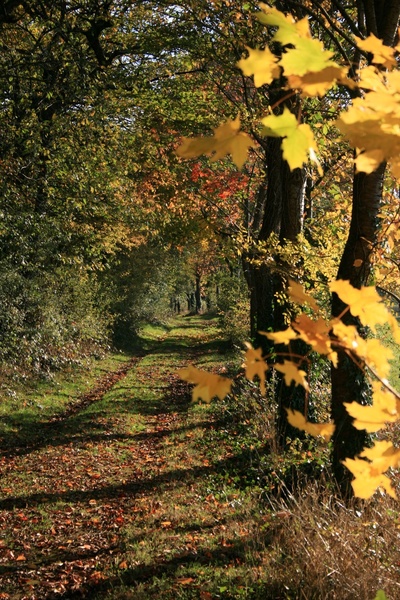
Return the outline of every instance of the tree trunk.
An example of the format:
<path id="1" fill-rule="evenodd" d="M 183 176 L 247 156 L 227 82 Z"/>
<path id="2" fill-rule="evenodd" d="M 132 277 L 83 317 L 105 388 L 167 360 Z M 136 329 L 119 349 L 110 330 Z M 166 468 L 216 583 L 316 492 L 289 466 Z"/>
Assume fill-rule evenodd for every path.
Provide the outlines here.
<path id="1" fill-rule="evenodd" d="M 306 170 L 300 168 L 290 171 L 286 161 L 284 167 L 284 175 L 282 179 L 282 221 L 280 233 L 280 242 L 283 246 L 288 241 L 295 242 L 303 227 L 303 220 L 305 209 L 305 198 L 307 178 Z M 290 426 L 287 420 L 286 408 L 293 408 L 305 414 L 305 389 L 301 386 L 295 385 L 287 386 L 281 373 L 279 373 L 277 379 L 276 397 L 278 404 L 278 410 L 276 427 L 277 443 L 282 448 L 286 447 L 287 440 L 299 436 L 299 431 Z M 290 310 L 290 304 L 275 301 L 274 326 L 275 331 L 284 329 L 288 326 L 285 317 Z M 281 263 L 278 271 L 275 275 L 275 295 L 280 292 L 285 293 L 287 285 L 287 276 L 282 274 L 291 270 L 294 265 Z M 305 355 L 309 349 L 302 341 L 291 343 L 292 350 L 299 355 Z M 288 346 L 280 345 L 275 348 L 276 352 L 288 352 Z M 304 364 L 299 364 L 299 368 L 304 368 Z"/>
<path id="2" fill-rule="evenodd" d="M 295 169 L 292 173 L 282 155 L 280 138 L 268 138 L 266 145 L 266 163 L 267 185 L 263 185 L 261 190 L 266 194 L 262 219 L 260 224 L 259 241 L 267 242 L 272 234 L 279 236 L 280 243 L 284 245 L 287 240 L 296 241 L 298 235 L 302 231 L 306 185 L 306 169 Z M 287 275 L 293 265 L 280 263 L 279 257 L 273 257 L 275 261 L 272 268 L 262 258 L 258 263 L 244 256 L 244 271 L 250 292 L 251 334 L 255 347 L 262 347 L 264 357 L 275 350 L 284 352 L 289 349 L 281 344 L 278 349 L 259 331 L 280 330 L 286 327 L 284 316 L 289 307 L 277 301 L 277 293 L 286 291 Z M 291 406 L 303 411 L 305 398 L 304 389 L 298 386 L 287 386 L 278 372 L 277 377 L 276 397 L 278 401 L 277 427 L 277 441 L 283 448 L 287 438 L 299 433 L 288 426 L 286 409 Z M 304 352 L 304 344 L 297 349 Z"/>
<path id="3" fill-rule="evenodd" d="M 266 263 L 264 258 L 254 257 L 244 257 L 244 272 L 250 291 L 250 312 L 251 334 L 255 346 L 263 349 L 264 355 L 270 353 L 273 346 L 265 336 L 259 334 L 259 331 L 273 330 L 275 323 L 275 286 L 273 273 L 270 267 Z M 280 138 L 267 138 L 266 143 L 266 185 L 264 182 L 260 189 L 259 205 L 262 206 L 262 216 L 258 238 L 260 242 L 267 242 L 272 234 L 279 235 L 282 221 L 283 199 L 282 201 L 284 168 L 285 162 L 282 155 Z M 266 195 L 263 199 L 260 194 Z"/>
<path id="4" fill-rule="evenodd" d="M 201 310 L 201 275 L 200 271 L 196 271 L 195 280 L 195 312 L 198 314 Z"/>
<path id="5" fill-rule="evenodd" d="M 355 173 L 353 180 L 353 200 L 350 230 L 338 271 L 337 278 L 347 280 L 356 288 L 369 284 L 370 268 L 370 257 L 377 238 L 378 226 L 378 214 L 382 198 L 383 184 L 386 164 L 382 163 L 376 171 L 370 174 Z M 344 497 L 352 495 L 350 472 L 346 470 L 341 462 L 347 457 L 352 458 L 358 454 L 368 442 L 369 438 L 366 432 L 355 429 L 352 424 L 352 419 L 345 410 L 344 403 L 356 401 L 362 404 L 368 402 L 368 386 L 363 374 L 343 352 L 338 352 L 338 368 L 332 368 L 332 401 L 331 414 L 336 426 L 333 442 L 332 463 L 333 471 Z M 365 36 L 372 33 L 389 46 L 393 46 L 398 36 L 397 30 L 400 16 L 400 3 L 396 0 L 360 0 L 357 6 L 358 12 L 358 26 Z M 345 307 L 336 294 L 332 296 L 332 316 L 337 318 Z M 362 334 L 359 321 L 346 312 L 344 319 L 346 324 L 356 325 Z"/>
<path id="6" fill-rule="evenodd" d="M 348 280 L 356 289 L 368 284 L 371 268 L 370 259 L 374 244 L 377 238 L 378 224 L 378 214 L 382 197 L 383 183 L 386 166 L 383 162 L 376 171 L 370 174 L 358 173 L 354 175 L 352 216 L 349 234 L 339 267 L 337 279 Z M 369 438 L 365 430 L 359 430 L 353 427 L 351 418 L 344 407 L 344 403 L 358 402 L 365 405 L 368 401 L 368 385 L 363 373 L 344 352 L 338 352 L 338 366 L 332 369 L 332 418 L 336 427 L 333 439 L 332 466 L 335 477 L 344 495 L 351 495 L 350 474 L 341 462 L 347 457 L 352 458 L 361 452 L 367 443 Z M 333 293 L 332 304 L 332 317 L 338 317 L 345 307 L 337 295 Z M 343 319 L 346 324 L 356 325 L 362 334 L 359 321 L 347 312 Z"/>

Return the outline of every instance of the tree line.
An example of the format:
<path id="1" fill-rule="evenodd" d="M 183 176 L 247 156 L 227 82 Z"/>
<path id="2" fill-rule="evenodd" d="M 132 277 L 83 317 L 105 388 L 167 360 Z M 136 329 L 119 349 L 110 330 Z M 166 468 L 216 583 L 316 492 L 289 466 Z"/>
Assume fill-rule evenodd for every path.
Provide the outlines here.
<path id="1" fill-rule="evenodd" d="M 344 304 L 335 293 L 330 299 L 326 284 L 331 278 L 345 279 L 358 288 L 374 281 L 396 294 L 396 188 L 384 161 L 372 173 L 356 172 L 352 163 L 354 147 L 338 136 L 335 120 L 343 107 L 350 104 L 360 92 L 339 84 L 324 96 L 305 97 L 281 76 L 261 86 L 237 67 L 250 48 L 272 47 L 277 57 L 285 51 L 258 19 L 260 4 L 204 0 L 197 2 L 91 0 L 87 2 L 8 0 L 0 9 L 1 177 L 0 359 L 8 365 L 21 362 L 40 371 L 74 359 L 77 346 L 82 353 L 94 341 L 128 343 L 141 320 L 154 316 L 176 296 L 187 294 L 188 281 L 197 281 L 196 295 L 205 284 L 218 286 L 220 304 L 228 310 L 248 297 L 250 338 L 267 355 L 275 345 L 258 331 L 282 330 L 294 309 L 286 295 L 288 276 L 313 289 L 334 317 L 342 313 Z M 398 44 L 399 6 L 394 0 L 272 1 L 267 4 L 299 20 L 307 18 L 312 33 L 356 81 L 358 67 L 371 65 L 372 53 L 361 51 L 357 41 L 373 34 L 389 47 Z M 365 402 L 369 391 L 364 377 L 344 351 L 331 374 L 332 418 L 341 425 L 335 431 L 333 464 L 339 479 L 343 477 L 342 458 L 358 454 L 365 444 L 366 432 L 355 429 L 343 405 L 354 400 Z M 238 115 L 254 143 L 249 160 L 239 173 L 228 158 L 211 163 L 203 156 L 186 161 L 175 156 L 182 136 L 207 135 L 221 123 L 221 116 L 234 119 Z M 255 122 L 266 111 L 280 116 L 286 109 L 313 128 L 321 156 L 319 170 L 307 164 L 291 169 L 281 149 L 281 138 L 265 136 Z M 304 391 L 298 386 L 287 386 L 279 375 L 275 391 L 279 404 L 278 434 L 283 445 L 289 432 L 285 408 L 305 406 Z M 307 352 L 302 341 L 298 341 L 297 354 Z M 361 325 L 348 313 L 347 324 Z"/>

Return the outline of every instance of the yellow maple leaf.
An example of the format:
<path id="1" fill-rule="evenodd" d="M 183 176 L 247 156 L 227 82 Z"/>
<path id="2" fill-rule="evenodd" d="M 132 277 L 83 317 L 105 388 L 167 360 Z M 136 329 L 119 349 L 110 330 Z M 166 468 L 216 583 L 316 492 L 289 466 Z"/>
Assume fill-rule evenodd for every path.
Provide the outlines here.
<path id="1" fill-rule="evenodd" d="M 286 107 L 284 107 L 283 113 L 279 115 L 271 114 L 261 120 L 265 128 L 263 132 L 265 135 L 273 137 L 286 137 L 292 134 L 294 130 L 298 127 L 298 121 L 294 114 Z"/>
<path id="2" fill-rule="evenodd" d="M 376 290 L 373 286 L 363 287 L 360 289 L 354 288 L 348 281 L 342 280 L 337 280 L 330 283 L 329 287 L 331 291 L 336 293 L 345 304 L 349 305 L 350 312 L 355 316 L 358 317 L 363 325 L 368 326 L 376 333 L 376 325 L 383 325 L 388 322 L 390 313 L 382 301 Z"/>
<path id="3" fill-rule="evenodd" d="M 291 279 L 289 279 L 289 285 L 288 290 L 290 299 L 297 304 L 301 306 L 307 303 L 314 310 L 318 312 L 319 308 L 314 298 L 310 295 L 306 293 L 302 285 Z"/>
<path id="4" fill-rule="evenodd" d="M 329 333 L 329 327 L 322 317 L 314 320 L 302 312 L 292 325 L 299 334 L 299 337 L 312 347 L 313 349 L 321 354 L 328 355 L 330 359 L 335 365 L 337 360 L 337 355 L 332 349 L 330 336 Z"/>
<path id="5" fill-rule="evenodd" d="M 384 473 L 391 467 L 396 468 L 400 465 L 400 449 L 394 447 L 392 443 L 386 440 L 377 441 L 371 448 L 365 449 L 359 456 L 354 459 L 346 459 L 343 463 L 351 472 L 355 478 L 352 484 L 355 496 L 366 499 L 371 497 L 377 489 L 382 488 L 392 497 L 396 499 L 396 495 L 390 480 Z"/>
<path id="6" fill-rule="evenodd" d="M 308 158 L 319 166 L 319 162 L 316 156 L 316 147 L 313 133 L 310 126 L 307 124 L 299 124 L 296 129 L 294 129 L 292 133 L 284 138 L 282 142 L 282 150 L 283 156 L 288 163 L 291 170 L 297 168 L 301 168 Z"/>
<path id="7" fill-rule="evenodd" d="M 294 410 L 290 409 L 286 409 L 288 421 L 292 426 L 304 431 L 309 434 L 315 437 L 321 436 L 326 440 L 324 441 L 329 441 L 334 433 L 335 427 L 333 423 L 323 423 L 325 424 L 312 423 L 306 420 L 305 416 L 301 412 Z"/>
<path id="8" fill-rule="evenodd" d="M 215 374 L 200 370 L 190 364 L 189 366 L 178 371 L 179 377 L 185 381 L 196 384 L 195 388 L 193 389 L 192 396 L 194 401 L 201 399 L 207 403 L 211 402 L 212 398 L 217 397 L 222 400 L 230 393 L 231 387 L 233 382 L 232 380 Z"/>
<path id="9" fill-rule="evenodd" d="M 333 319 L 331 323 L 332 330 L 337 339 L 337 343 L 350 350 L 371 368 L 375 370 L 377 375 L 383 379 L 388 377 L 390 370 L 390 361 L 393 357 L 392 349 L 384 347 L 379 340 L 374 338 L 364 339 L 359 335 L 356 327 L 351 325 L 347 326 L 341 320 Z"/>
<path id="10" fill-rule="evenodd" d="M 261 121 L 264 126 L 263 135 L 274 137 L 283 137 L 282 146 L 283 156 L 288 163 L 291 170 L 300 167 L 310 158 L 318 163 L 315 153 L 316 146 L 313 134 L 311 128 L 306 124 L 299 124 L 294 114 L 285 106 L 282 115 L 276 115 L 272 114 L 264 117 Z"/>
<path id="11" fill-rule="evenodd" d="M 347 70 L 338 66 L 327 66 L 320 70 L 315 72 L 307 72 L 302 75 L 288 75 L 288 83 L 291 88 L 301 90 L 302 97 L 309 96 L 313 97 L 317 96 L 321 97 L 325 95 L 328 90 L 338 81 L 345 81 Z"/>
<path id="12" fill-rule="evenodd" d="M 384 159 L 384 152 L 380 149 L 377 149 L 360 152 L 359 150 L 354 161 L 356 168 L 357 172 L 371 173 L 377 169 Z"/>
<path id="13" fill-rule="evenodd" d="M 274 34 L 272 39 L 281 43 L 284 45 L 294 44 L 296 39 L 310 39 L 311 35 L 307 17 L 297 21 L 290 15 L 286 15 L 275 8 L 270 7 L 262 2 L 259 7 L 264 11 L 256 15 L 261 23 L 279 28 Z"/>
<path id="14" fill-rule="evenodd" d="M 400 449 L 393 446 L 392 442 L 385 440 L 374 442 L 374 445 L 370 448 L 366 448 L 360 455 L 360 457 L 364 457 L 371 461 L 372 465 L 372 472 L 376 474 L 385 472 L 390 468 L 397 468 L 400 463 Z"/>
<path id="15" fill-rule="evenodd" d="M 348 458 L 343 463 L 350 472 L 354 475 L 354 479 L 351 483 L 355 496 L 362 499 L 368 499 L 380 488 L 384 489 L 391 497 L 396 498 L 396 495 L 391 482 L 389 478 L 381 473 L 376 473 L 373 468 L 372 464 L 361 458 L 352 459 Z"/>
<path id="16" fill-rule="evenodd" d="M 278 65 L 277 66 L 278 58 L 267 48 L 260 50 L 247 48 L 249 56 L 238 61 L 237 65 L 242 71 L 245 76 L 249 76 L 254 75 L 254 83 L 256 87 L 271 83 L 275 78 L 279 77 L 280 69 Z"/>
<path id="17" fill-rule="evenodd" d="M 176 152 L 178 156 L 185 158 L 193 158 L 203 154 L 214 154 L 211 160 L 215 161 L 231 153 L 234 164 L 241 170 L 247 158 L 249 148 L 254 147 L 254 143 L 246 133 L 240 130 L 240 118 L 238 115 L 235 120 L 229 120 L 222 124 L 214 130 L 214 136 L 206 138 L 202 137 L 196 138 L 184 138 L 181 145 Z"/>
<path id="18" fill-rule="evenodd" d="M 386 87 L 384 82 L 382 78 L 382 74 L 380 72 L 375 66 L 369 65 L 361 70 L 358 74 L 359 78 L 359 86 L 364 89 L 367 90 L 382 91 L 380 92 L 386 93 Z"/>
<path id="19" fill-rule="evenodd" d="M 335 124 L 357 150 L 356 169 L 370 172 L 378 167 L 384 160 L 389 162 L 394 176 L 400 178 L 400 130 L 399 126 L 400 114 L 400 75 L 397 70 L 381 73 L 375 67 L 368 67 L 360 71 L 360 87 L 372 90 L 353 100 L 347 111 L 342 112 Z"/>
<path id="20" fill-rule="evenodd" d="M 309 95 L 323 95 L 337 80 L 345 77 L 345 70 L 331 60 L 333 53 L 324 49 L 322 42 L 317 39 L 312 38 L 307 17 L 297 21 L 290 15 L 286 15 L 275 8 L 270 7 L 261 3 L 262 12 L 258 16 L 259 20 L 266 25 L 277 27 L 272 39 L 279 42 L 284 46 L 288 46 L 278 64 L 283 68 L 285 76 L 289 79 L 289 86 L 302 89 L 303 93 Z M 302 76 L 308 77 L 303 81 Z"/>
<path id="21" fill-rule="evenodd" d="M 265 395 L 266 391 L 265 382 L 265 373 L 268 369 L 268 366 L 262 356 L 262 349 L 260 348 L 254 349 L 250 343 L 246 343 L 247 349 L 245 356 L 245 361 L 243 365 L 245 372 L 246 376 L 249 380 L 253 381 L 255 376 L 258 376 L 260 381 L 260 389 L 262 394 Z"/>
<path id="22" fill-rule="evenodd" d="M 373 382 L 373 401 L 372 405 L 362 405 L 356 402 L 346 403 L 344 405 L 347 411 L 354 420 L 353 425 L 360 430 L 364 429 L 370 433 L 375 432 L 383 428 L 389 422 L 394 422 L 398 420 L 396 397 L 388 391 L 381 388 L 380 382 Z"/>
<path id="23" fill-rule="evenodd" d="M 352 325 L 345 325 L 342 320 L 336 319 L 332 319 L 330 324 L 334 335 L 336 336 L 338 340 L 343 346 L 352 350 L 356 350 L 360 344 L 364 341 L 359 335 L 356 327 Z"/>
<path id="24" fill-rule="evenodd" d="M 298 338 L 298 334 L 290 327 L 286 328 L 288 329 L 282 331 L 276 332 L 267 332 L 259 331 L 260 334 L 265 335 L 269 339 L 273 340 L 275 344 L 288 344 L 292 340 Z"/>
<path id="25" fill-rule="evenodd" d="M 388 379 L 390 372 L 390 362 L 394 357 L 392 350 L 386 347 L 376 338 L 368 338 L 368 339 L 360 341 L 359 345 L 355 352 L 359 356 L 365 361 L 367 365 L 374 369 L 379 377 L 384 380 Z"/>
<path id="26" fill-rule="evenodd" d="M 276 364 L 275 367 L 276 370 L 284 374 L 284 377 L 286 385 L 290 386 L 293 381 L 296 385 L 300 385 L 304 387 L 308 392 L 309 386 L 306 377 L 307 373 L 296 366 L 292 361 L 284 360 L 284 364 Z"/>
<path id="27" fill-rule="evenodd" d="M 339 69 L 338 74 L 342 72 L 336 63 L 330 60 L 334 56 L 332 52 L 324 50 L 323 43 L 314 38 L 299 38 L 289 42 L 296 47 L 286 51 L 278 64 L 284 69 L 285 76 L 295 75 L 300 76 L 305 75 L 306 73 L 322 71 L 328 67 L 336 67 Z"/>
<path id="28" fill-rule="evenodd" d="M 373 54 L 373 58 L 372 63 L 382 65 L 386 68 L 396 67 L 395 50 L 391 47 L 384 45 L 382 40 L 378 38 L 372 33 L 366 38 L 364 40 L 355 36 L 355 39 L 359 48 L 369 53 Z"/>

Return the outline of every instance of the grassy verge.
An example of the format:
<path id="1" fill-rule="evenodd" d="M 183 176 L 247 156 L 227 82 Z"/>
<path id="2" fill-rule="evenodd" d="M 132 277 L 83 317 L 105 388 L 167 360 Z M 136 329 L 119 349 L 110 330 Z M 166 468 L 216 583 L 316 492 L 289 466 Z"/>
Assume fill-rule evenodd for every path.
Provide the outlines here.
<path id="1" fill-rule="evenodd" d="M 218 372 L 238 368 L 239 360 L 231 355 L 213 320 L 202 317 L 180 317 L 168 328 L 147 328 L 142 335 L 147 351 L 128 371 L 94 401 L 53 424 L 44 435 L 35 434 L 35 445 L 20 445 L 17 453 L 3 453 L 0 508 L 0 600 L 50 600 L 58 598 L 95 598 L 101 600 L 164 599 L 168 600 L 301 599 L 373 600 L 379 587 L 393 600 L 399 596 L 400 552 L 397 538 L 400 513 L 396 503 L 385 500 L 345 507 L 337 500 L 327 472 L 327 453 L 310 441 L 295 443 L 285 458 L 275 447 L 273 430 L 274 408 L 272 401 L 260 398 L 254 384 L 240 385 L 224 403 L 191 404 L 189 387 L 177 379 L 175 371 L 189 363 Z M 54 410 L 63 411 L 62 401 L 55 409 L 51 402 L 45 419 L 36 402 L 43 402 L 41 394 L 31 408 L 33 416 L 29 421 L 43 428 Z M 60 397 L 72 398 L 74 392 L 62 393 L 64 383 L 59 382 Z M 105 375 L 101 367 L 92 382 Z M 117 365 L 111 356 L 111 371 Z M 320 484 L 313 482 L 317 474 Z"/>

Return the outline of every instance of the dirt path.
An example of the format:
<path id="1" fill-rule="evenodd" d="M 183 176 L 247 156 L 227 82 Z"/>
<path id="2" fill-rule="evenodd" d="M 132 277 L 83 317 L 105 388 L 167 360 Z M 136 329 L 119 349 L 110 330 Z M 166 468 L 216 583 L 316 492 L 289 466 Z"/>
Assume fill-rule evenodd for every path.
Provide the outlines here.
<path id="1" fill-rule="evenodd" d="M 207 477 L 215 471 L 207 447 L 201 442 L 205 432 L 214 426 L 211 417 L 199 407 L 190 407 L 190 393 L 188 387 L 176 378 L 176 370 L 191 361 L 207 363 L 218 345 L 212 323 L 205 320 L 183 320 L 180 328 L 174 329 L 147 354 L 136 358 L 71 405 L 64 414 L 53 419 L 38 432 L 38 443 L 0 458 L 2 477 L 0 483 L 0 600 L 49 600 L 57 598 L 159 598 L 191 597 L 209 600 L 215 597 L 207 590 L 208 564 L 215 562 L 222 568 L 241 560 L 242 550 L 241 538 L 249 534 L 234 523 L 236 541 L 226 539 L 233 534 L 227 524 L 237 513 L 236 502 L 218 500 L 207 492 Z M 215 457 L 219 467 L 230 456 Z"/>

